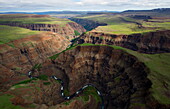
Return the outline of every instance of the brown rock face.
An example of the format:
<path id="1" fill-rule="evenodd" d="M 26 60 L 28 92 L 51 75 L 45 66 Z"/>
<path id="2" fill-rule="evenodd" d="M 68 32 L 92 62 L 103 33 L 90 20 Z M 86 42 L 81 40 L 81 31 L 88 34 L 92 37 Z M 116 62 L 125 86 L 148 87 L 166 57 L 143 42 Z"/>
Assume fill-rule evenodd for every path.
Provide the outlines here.
<path id="1" fill-rule="evenodd" d="M 6 81 L 12 79 L 13 76 L 17 76 L 14 74 L 19 73 L 25 73 L 29 71 L 35 64 L 41 63 L 48 59 L 48 57 L 49 57 L 66 49 L 66 47 L 70 44 L 69 40 L 62 36 L 56 33 L 48 32 L 44 32 L 41 34 L 29 36 L 28 36 L 25 38 L 19 39 L 12 42 L 14 46 L 14 48 L 4 44 L 2 45 L 0 45 L 0 78 L 1 78 L 5 79 L 2 81 Z M 5 84 L 5 82 L 1 83 L 4 84 Z"/>
<path id="2" fill-rule="evenodd" d="M 99 23 L 99 22 L 87 19 L 71 18 L 68 18 L 71 20 L 83 26 L 86 30 L 90 31 L 90 30 L 94 29 L 99 26 L 105 26 L 108 24 L 104 23 Z"/>
<path id="3" fill-rule="evenodd" d="M 115 45 L 120 46 L 133 50 L 145 53 L 157 53 L 170 52 L 170 30 L 165 30 L 167 31 L 160 31 L 152 32 L 141 34 L 124 35 L 120 35 L 108 34 L 96 32 L 90 32 L 87 34 L 82 35 L 77 42 L 79 44 L 85 43 L 100 44 Z"/>
<path id="4" fill-rule="evenodd" d="M 135 104 L 145 104 L 140 106 L 145 106 L 141 108 L 146 108 L 146 102 L 145 98 L 147 95 L 148 89 L 150 88 L 151 84 L 147 77 L 148 70 L 144 64 L 140 62 L 133 56 L 121 50 L 117 50 L 107 46 L 79 46 L 74 49 L 67 51 L 59 55 L 59 57 L 52 63 L 48 62 L 44 63 L 42 70 L 41 69 L 42 73 L 47 72 L 51 73 L 51 75 L 55 75 L 63 80 L 65 84 L 64 85 L 70 90 L 70 94 L 72 94 L 87 83 L 90 83 L 96 86 L 102 93 L 104 98 L 105 106 L 108 109 L 128 109 L 130 106 L 132 109 Z M 93 106 L 89 108 L 94 109 Z"/>
<path id="5" fill-rule="evenodd" d="M 10 22 L 12 23 L 3 23 L 2 25 L 16 26 L 19 27 L 26 28 L 31 30 L 42 31 L 49 31 L 54 32 L 66 37 L 67 38 L 71 40 L 72 39 L 76 38 L 78 36 L 75 36 L 75 32 L 74 32 L 75 30 L 79 32 L 80 34 L 86 31 L 82 26 L 74 22 L 70 22 L 65 25 L 61 26 L 57 24 L 25 24 L 14 22 Z"/>

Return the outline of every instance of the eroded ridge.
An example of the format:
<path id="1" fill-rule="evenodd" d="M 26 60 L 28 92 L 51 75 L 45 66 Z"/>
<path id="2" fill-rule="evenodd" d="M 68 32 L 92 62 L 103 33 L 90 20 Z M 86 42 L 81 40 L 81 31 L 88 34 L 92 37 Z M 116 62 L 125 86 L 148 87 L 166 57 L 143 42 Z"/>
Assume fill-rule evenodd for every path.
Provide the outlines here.
<path id="1" fill-rule="evenodd" d="M 133 105 L 137 103 L 142 104 L 147 107 L 146 105 L 146 98 L 148 94 L 148 91 L 151 86 L 151 82 L 147 78 L 147 74 L 149 71 L 147 67 L 135 57 L 121 50 L 115 49 L 111 47 L 107 46 L 79 46 L 74 49 L 64 52 L 59 55 L 57 59 L 50 63 L 51 62 L 44 63 L 44 67 L 43 67 L 42 71 L 46 72 L 50 72 L 63 80 L 65 87 L 68 87 L 71 94 L 74 94 L 80 87 L 90 83 L 96 86 L 102 93 L 105 104 L 104 104 L 106 108 L 117 108 L 124 109 L 135 106 Z M 61 73 L 55 73 L 59 71 Z"/>
<path id="2" fill-rule="evenodd" d="M 104 102 L 103 97 L 101 93 L 97 88 L 97 87 L 92 84 L 87 84 L 78 90 L 73 94 L 69 96 L 66 96 L 64 93 L 64 81 L 63 83 L 62 79 L 58 78 L 55 76 L 51 76 L 51 78 L 56 79 L 54 80 L 60 81 L 61 85 L 60 91 L 61 89 L 61 95 L 65 100 L 69 100 L 78 95 L 85 89 L 88 87 L 94 87 L 95 88 L 97 93 L 100 97 L 102 102 L 101 103 L 101 109 L 104 109 Z M 38 76 L 32 76 L 33 70 L 32 70 L 28 72 L 28 77 L 32 79 L 34 78 L 38 78 Z"/>

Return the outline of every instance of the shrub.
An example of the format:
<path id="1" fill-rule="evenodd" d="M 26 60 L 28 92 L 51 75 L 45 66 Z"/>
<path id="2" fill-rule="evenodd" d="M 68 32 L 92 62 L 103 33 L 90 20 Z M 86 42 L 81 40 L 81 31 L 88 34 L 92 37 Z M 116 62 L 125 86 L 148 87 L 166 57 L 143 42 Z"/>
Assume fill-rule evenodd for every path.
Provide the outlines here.
<path id="1" fill-rule="evenodd" d="M 74 30 L 74 32 L 75 36 L 79 36 L 81 34 L 76 30 Z"/>
<path id="2" fill-rule="evenodd" d="M 40 75 L 38 78 L 41 80 L 48 80 L 48 76 L 44 75 Z"/>

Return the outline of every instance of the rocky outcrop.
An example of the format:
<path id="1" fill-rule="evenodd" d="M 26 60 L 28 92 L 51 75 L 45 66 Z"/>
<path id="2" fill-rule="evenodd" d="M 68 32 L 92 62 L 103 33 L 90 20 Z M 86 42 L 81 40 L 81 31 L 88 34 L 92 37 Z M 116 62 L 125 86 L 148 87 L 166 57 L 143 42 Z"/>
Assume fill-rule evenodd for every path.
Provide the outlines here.
<path id="1" fill-rule="evenodd" d="M 116 50 L 111 47 L 107 46 L 79 46 L 74 49 L 65 52 L 59 55 L 57 59 L 52 62 L 45 62 L 41 70 L 41 74 L 45 72 L 49 75 L 55 75 L 59 78 L 61 78 L 64 82 L 65 87 L 68 87 L 70 94 L 72 94 L 87 83 L 90 83 L 96 86 L 100 90 L 103 95 L 106 109 L 125 109 L 132 108 L 137 105 L 139 109 L 140 108 L 147 108 L 145 98 L 147 97 L 148 91 L 151 85 L 150 81 L 147 78 L 147 74 L 149 71 L 144 64 L 140 62 L 137 58 L 121 50 Z M 92 106 L 88 108 L 94 109 L 94 107 Z"/>
<path id="2" fill-rule="evenodd" d="M 89 31 L 99 26 L 105 26 L 108 24 L 104 23 L 100 23 L 96 21 L 86 19 L 72 18 L 68 18 L 71 20 L 81 25 L 87 30 Z"/>
<path id="3" fill-rule="evenodd" d="M 45 61 L 49 59 L 47 58 L 66 49 L 69 44 L 70 44 L 69 40 L 62 36 L 56 33 L 48 32 L 43 32 L 40 34 L 36 35 L 28 36 L 24 38 L 16 40 L 13 41 L 8 44 L 1 44 L 0 47 L 0 72 L 1 84 L 0 85 L 3 85 L 9 82 L 9 81 L 13 82 L 12 81 L 13 76 L 15 76 L 20 73 L 22 74 L 26 74 L 35 64 L 39 64 L 44 62 Z M 13 45 L 12 47 L 8 45 Z"/>
<path id="4" fill-rule="evenodd" d="M 62 27 L 62 25 L 54 24 L 25 24 L 18 22 L 3 22 L 5 23 L 1 23 L 1 25 L 5 25 L 14 26 L 25 28 L 32 30 L 41 31 L 49 31 L 57 33 L 63 36 L 64 36 L 70 40 L 76 38 L 77 36 L 75 35 L 75 31 L 78 31 L 80 34 L 86 31 L 82 26 L 74 22 L 69 22 L 66 24 L 64 26 L 64 23 Z"/>
<path id="5" fill-rule="evenodd" d="M 133 50 L 138 51 L 144 53 L 161 53 L 170 52 L 170 30 L 164 30 L 166 31 L 161 31 L 151 32 L 140 34 L 122 35 L 117 35 L 104 33 L 96 32 L 90 32 L 86 34 L 83 34 L 77 41 L 78 44 L 87 43 L 97 44 L 101 44 L 114 45 L 124 47 Z"/>

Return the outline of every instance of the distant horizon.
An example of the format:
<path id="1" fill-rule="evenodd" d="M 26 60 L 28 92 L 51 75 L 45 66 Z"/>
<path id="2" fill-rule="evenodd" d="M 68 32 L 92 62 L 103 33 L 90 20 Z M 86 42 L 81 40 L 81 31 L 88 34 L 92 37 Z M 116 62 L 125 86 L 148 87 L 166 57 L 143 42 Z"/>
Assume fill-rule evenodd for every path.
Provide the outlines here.
<path id="1" fill-rule="evenodd" d="M 103 10 L 112 11 L 117 11 L 119 12 L 127 10 L 149 10 L 159 8 L 170 8 L 170 0 L 162 1 L 164 0 L 118 0 L 92 0 L 61 0 L 63 1 L 55 0 L 14 0 L 10 0 L 10 2 L 5 0 L 0 0 L 0 12 L 36 12 L 55 11 L 63 11 L 67 10 L 74 11 L 105 11 Z"/>
<path id="2" fill-rule="evenodd" d="M 21 13 L 30 13 L 43 12 L 122 12 L 132 10 L 140 11 L 141 10 L 148 10 L 161 9 L 170 9 L 170 8 L 154 8 L 152 9 L 129 9 L 121 11 L 107 10 L 51 10 L 37 11 L 0 11 L 0 13 L 18 13 L 16 12 Z"/>

